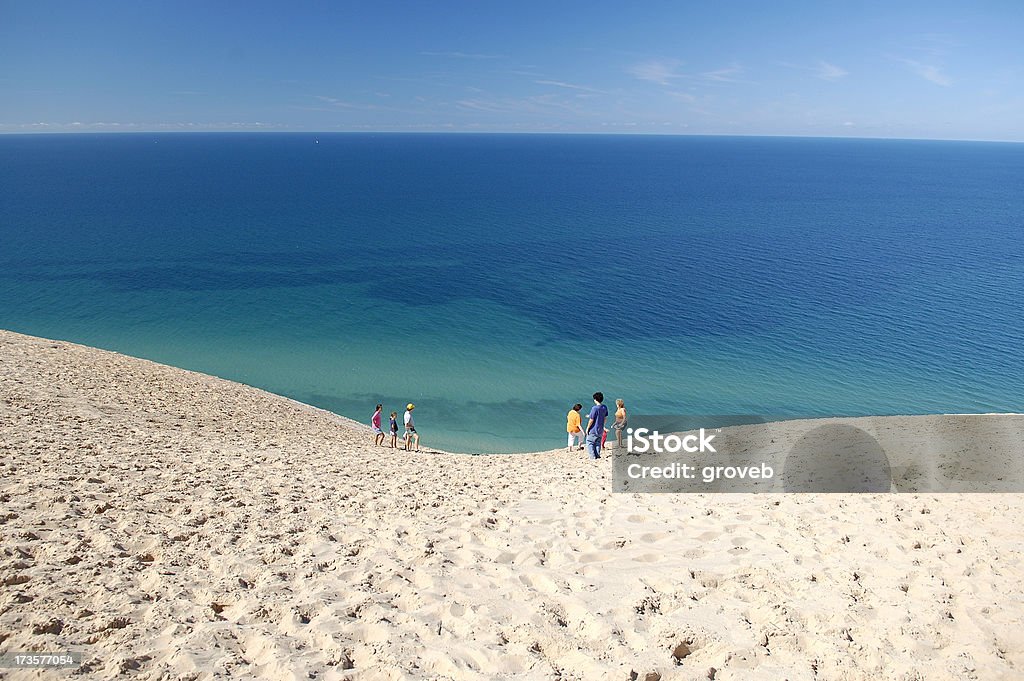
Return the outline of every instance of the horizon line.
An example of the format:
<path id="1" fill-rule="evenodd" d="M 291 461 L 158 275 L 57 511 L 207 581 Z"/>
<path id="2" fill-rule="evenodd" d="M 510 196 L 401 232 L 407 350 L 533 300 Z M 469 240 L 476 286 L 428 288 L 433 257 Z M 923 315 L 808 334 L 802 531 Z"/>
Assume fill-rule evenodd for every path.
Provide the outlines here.
<path id="1" fill-rule="evenodd" d="M 187 129 L 173 130 L 58 130 L 0 131 L 0 137 L 29 136 L 96 136 L 165 135 L 236 135 L 245 134 L 268 135 L 407 135 L 411 136 L 426 135 L 456 135 L 559 136 L 658 137 L 703 137 L 748 138 L 811 139 L 885 141 L 973 142 L 1007 144 L 1024 144 L 1024 139 L 919 137 L 894 137 L 747 133 L 712 133 L 658 132 L 552 131 L 495 130 L 491 131 L 469 130 L 334 130 L 318 131 L 262 129 L 191 130 Z"/>

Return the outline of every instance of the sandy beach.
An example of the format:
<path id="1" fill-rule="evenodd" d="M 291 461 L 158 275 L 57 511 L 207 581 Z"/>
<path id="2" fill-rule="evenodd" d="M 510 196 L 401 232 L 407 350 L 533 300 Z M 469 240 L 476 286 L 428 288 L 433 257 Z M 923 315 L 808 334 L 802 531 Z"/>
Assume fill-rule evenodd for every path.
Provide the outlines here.
<path id="1" fill-rule="evenodd" d="M 82 651 L 81 677 L 158 679 L 716 679 L 1024 679 L 1024 499 L 1014 494 L 676 494 L 612 494 L 611 464 L 560 450 L 528 454 L 481 456 L 379 449 L 364 425 L 250 387 L 100 350 L 0 330 L 0 651 Z M 928 417 L 875 419 L 911 436 L 935 425 Z M 1 678 L 65 678 L 73 672 L 5 670 Z M 429 413 L 417 414 L 426 449 L 430 449 Z"/>

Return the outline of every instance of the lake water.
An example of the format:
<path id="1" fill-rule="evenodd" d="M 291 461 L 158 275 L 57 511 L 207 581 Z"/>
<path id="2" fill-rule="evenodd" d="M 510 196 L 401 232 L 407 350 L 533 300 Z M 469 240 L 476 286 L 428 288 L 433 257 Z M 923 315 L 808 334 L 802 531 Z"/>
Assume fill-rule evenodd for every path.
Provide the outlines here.
<path id="1" fill-rule="evenodd" d="M 798 416 L 1024 411 L 1024 144 L 771 138 L 525 135 L 274 134 L 0 135 L 0 328 L 102 347 L 258 386 L 366 422 L 378 401 L 400 413 L 412 401 L 425 446 L 470 452 L 530 451 L 564 446 L 565 412 L 597 390 L 625 400 L 632 413 L 747 414 Z"/>

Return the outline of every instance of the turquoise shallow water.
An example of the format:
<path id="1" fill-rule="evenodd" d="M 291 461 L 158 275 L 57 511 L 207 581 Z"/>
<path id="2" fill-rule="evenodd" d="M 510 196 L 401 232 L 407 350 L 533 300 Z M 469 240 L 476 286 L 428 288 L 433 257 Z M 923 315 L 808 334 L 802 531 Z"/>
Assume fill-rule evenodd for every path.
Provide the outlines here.
<path id="1" fill-rule="evenodd" d="M 1019 310 L 1024 281 L 1024 146 L 1013 144 L 794 139 L 487 135 L 186 135 L 0 136 L 0 327 L 94 345 L 250 383 L 366 422 L 378 400 L 395 411 L 414 400 L 425 444 L 463 452 L 544 450 L 563 444 L 564 413 L 598 389 L 625 400 L 634 413 L 735 413 L 807 416 L 1024 410 L 1024 317 Z"/>

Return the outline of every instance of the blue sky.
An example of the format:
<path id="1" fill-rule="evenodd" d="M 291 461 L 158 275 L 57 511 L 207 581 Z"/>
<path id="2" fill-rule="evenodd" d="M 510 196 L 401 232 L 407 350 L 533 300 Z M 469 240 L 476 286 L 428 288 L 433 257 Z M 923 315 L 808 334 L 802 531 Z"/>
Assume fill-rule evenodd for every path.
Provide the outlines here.
<path id="1" fill-rule="evenodd" d="M 510 131 L 844 136 L 1024 140 L 1024 2 L 700 2 L 294 2 L 61 2 L 0 0 L 0 132 L 191 130 L 392 131 Z"/>

